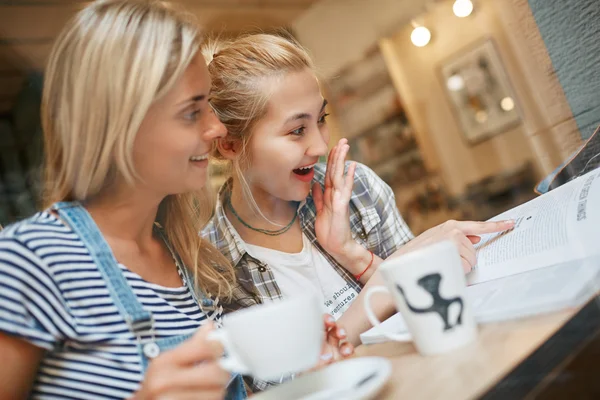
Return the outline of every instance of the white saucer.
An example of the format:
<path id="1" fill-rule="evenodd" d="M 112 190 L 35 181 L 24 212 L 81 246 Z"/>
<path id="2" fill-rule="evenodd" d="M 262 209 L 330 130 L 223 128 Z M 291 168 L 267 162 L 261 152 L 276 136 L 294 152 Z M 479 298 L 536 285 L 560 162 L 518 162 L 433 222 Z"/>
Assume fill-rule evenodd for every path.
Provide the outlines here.
<path id="1" fill-rule="evenodd" d="M 390 360 L 380 357 L 360 357 L 338 362 L 314 372 L 306 374 L 284 384 L 252 396 L 253 400 L 324 400 L 329 399 L 362 400 L 372 399 L 378 394 L 388 380 L 392 369 Z"/>

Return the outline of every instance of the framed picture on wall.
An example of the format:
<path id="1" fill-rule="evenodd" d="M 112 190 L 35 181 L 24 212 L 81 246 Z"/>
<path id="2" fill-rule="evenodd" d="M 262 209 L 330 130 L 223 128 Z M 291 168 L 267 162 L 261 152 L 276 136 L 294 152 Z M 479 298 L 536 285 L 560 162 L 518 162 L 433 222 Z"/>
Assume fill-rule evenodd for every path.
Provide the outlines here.
<path id="1" fill-rule="evenodd" d="M 503 132 L 520 123 L 520 116 L 517 100 L 493 40 L 488 37 L 462 50 L 442 63 L 439 69 L 444 87 L 461 130 L 466 139 L 473 144 L 489 138 L 494 135 Z"/>

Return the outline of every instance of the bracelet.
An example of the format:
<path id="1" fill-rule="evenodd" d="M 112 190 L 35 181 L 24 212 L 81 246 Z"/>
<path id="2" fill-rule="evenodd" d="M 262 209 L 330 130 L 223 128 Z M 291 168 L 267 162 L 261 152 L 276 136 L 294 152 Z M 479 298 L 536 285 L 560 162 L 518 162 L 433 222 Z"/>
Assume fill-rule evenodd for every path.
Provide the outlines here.
<path id="1" fill-rule="evenodd" d="M 360 273 L 354 276 L 357 281 L 361 280 L 360 279 L 365 273 L 372 265 L 374 260 L 374 253 L 371 251 L 369 251 L 371 255 L 371 260 L 367 267 Z"/>

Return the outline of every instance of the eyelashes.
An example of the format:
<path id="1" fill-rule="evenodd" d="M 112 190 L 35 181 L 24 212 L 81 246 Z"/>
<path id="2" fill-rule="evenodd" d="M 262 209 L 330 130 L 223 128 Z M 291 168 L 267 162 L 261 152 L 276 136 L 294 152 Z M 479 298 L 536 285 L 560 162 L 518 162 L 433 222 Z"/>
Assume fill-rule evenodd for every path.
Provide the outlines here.
<path id="1" fill-rule="evenodd" d="M 305 126 L 301 126 L 289 132 L 290 135 L 296 136 L 300 136 L 304 135 L 306 128 Z M 322 125 L 326 123 L 327 118 L 329 115 L 327 112 L 320 117 L 318 121 L 317 121 L 319 125 Z"/>
<path id="2" fill-rule="evenodd" d="M 294 136 L 302 136 L 304 133 L 306 128 L 303 126 L 300 127 L 296 129 L 291 131 L 290 134 Z"/>
<path id="3" fill-rule="evenodd" d="M 199 110 L 194 110 L 190 112 L 187 112 L 183 114 L 183 119 L 185 119 L 187 121 L 193 122 L 197 120 L 199 113 L 200 115 L 200 110 L 198 109 Z"/>
<path id="4" fill-rule="evenodd" d="M 326 121 L 327 117 L 331 114 L 328 113 L 323 114 L 320 118 L 319 117 L 318 123 L 322 124 L 327 122 Z"/>

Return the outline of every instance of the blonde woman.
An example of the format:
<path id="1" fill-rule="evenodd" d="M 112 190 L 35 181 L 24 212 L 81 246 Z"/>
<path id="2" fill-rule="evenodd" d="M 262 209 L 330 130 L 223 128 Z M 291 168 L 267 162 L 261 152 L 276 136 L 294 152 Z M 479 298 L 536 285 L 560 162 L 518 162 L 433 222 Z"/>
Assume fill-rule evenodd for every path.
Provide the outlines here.
<path id="1" fill-rule="evenodd" d="M 69 22 L 53 46 L 46 71 L 42 110 L 45 145 L 45 210 L 22 222 L 6 227 L 0 234 L 0 351 L 4 361 L 0 367 L 0 398 L 73 398 L 82 399 L 121 398 L 218 399 L 242 399 L 247 396 L 241 376 L 227 374 L 217 364 L 223 348 L 206 339 L 213 321 L 220 322 L 222 308 L 218 299 L 228 299 L 235 276 L 229 262 L 198 234 L 213 208 L 205 204 L 208 154 L 216 139 L 224 137 L 227 131 L 208 104 L 211 82 L 205 61 L 199 51 L 201 38 L 197 26 L 186 14 L 155 0 L 106 0 L 90 3 Z M 338 353 L 343 334 L 332 321 L 326 323 L 328 343 L 324 343 L 325 364 L 329 354 Z M 347 343 L 340 348 L 353 350 Z"/>
<path id="2" fill-rule="evenodd" d="M 222 308 L 214 298 L 228 296 L 233 275 L 228 262 L 197 234 L 212 207 L 203 205 L 208 153 L 214 141 L 227 133 L 208 104 L 210 80 L 203 57 L 199 54 L 200 36 L 196 26 L 186 15 L 158 2 L 137 0 L 109 0 L 92 3 L 76 15 L 63 30 L 52 49 L 45 76 L 42 113 L 46 155 L 46 210 L 4 229 L 0 235 L 0 399 L 38 398 L 115 399 L 129 398 L 211 399 L 247 397 L 242 380 L 223 371 L 216 361 L 223 349 L 206 338 L 213 320 L 220 320 Z"/>
<path id="3" fill-rule="evenodd" d="M 211 105 L 227 129 L 229 135 L 218 140 L 217 157 L 232 163 L 234 173 L 220 190 L 215 215 L 203 232 L 235 267 L 238 279 L 229 308 L 234 309 L 277 300 L 310 291 L 321 297 L 325 309 L 347 329 L 348 339 L 357 345 L 359 334 L 370 327 L 360 301 L 362 286 L 383 284 L 376 268 L 382 260 L 443 239 L 452 239 L 460 250 L 466 272 L 476 263 L 474 244 L 480 234 L 505 230 L 511 227 L 510 223 L 449 222 L 431 229 L 415 239 L 397 210 L 393 192 L 376 174 L 364 165 L 344 162 L 349 148 L 345 138 L 332 148 L 326 165 L 317 161 L 327 154 L 329 138 L 326 120 L 326 106 L 312 62 L 306 51 L 295 42 L 279 36 L 259 34 L 239 38 L 229 42 L 208 44 L 203 50 L 212 80 Z M 377 306 L 379 317 L 384 318 L 395 311 L 391 299 L 380 298 Z"/>

